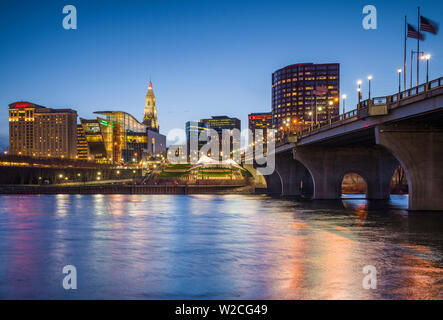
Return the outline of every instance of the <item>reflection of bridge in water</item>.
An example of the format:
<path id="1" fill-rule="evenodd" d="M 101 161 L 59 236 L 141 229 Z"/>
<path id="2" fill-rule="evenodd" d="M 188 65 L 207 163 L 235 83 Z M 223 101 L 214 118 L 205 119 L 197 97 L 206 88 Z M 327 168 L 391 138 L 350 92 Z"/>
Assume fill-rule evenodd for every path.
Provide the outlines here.
<path id="1" fill-rule="evenodd" d="M 390 195 L 390 183 L 395 170 L 400 163 L 405 170 L 409 186 L 409 210 L 443 210 L 443 108 L 443 77 L 427 83 L 392 96 L 375 98 L 361 102 L 356 109 L 330 121 L 288 137 L 285 143 L 276 148 L 276 169 L 273 175 L 266 177 L 269 191 L 287 196 L 311 195 L 315 199 L 339 199 L 341 195 L 342 178 L 348 173 L 358 173 L 366 182 L 368 199 L 388 199 Z"/>

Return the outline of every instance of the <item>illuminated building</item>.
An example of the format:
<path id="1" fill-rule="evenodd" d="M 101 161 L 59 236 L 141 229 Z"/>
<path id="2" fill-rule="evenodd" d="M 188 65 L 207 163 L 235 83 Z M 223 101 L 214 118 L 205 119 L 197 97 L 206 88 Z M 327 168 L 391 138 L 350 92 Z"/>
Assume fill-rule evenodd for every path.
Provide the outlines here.
<path id="1" fill-rule="evenodd" d="M 94 113 L 105 117 L 105 119 L 97 118 L 100 125 L 100 130 L 105 150 L 106 148 L 107 158 L 112 158 L 112 161 L 117 163 L 122 161 L 128 163 L 138 163 L 144 158 L 166 153 L 166 136 L 162 135 L 155 131 L 149 130 L 145 124 L 141 123 L 133 116 L 123 111 L 99 111 Z"/>
<path id="2" fill-rule="evenodd" d="M 115 151 L 124 162 L 131 163 L 141 161 L 144 153 L 147 148 L 147 136 L 146 132 L 147 128 L 144 124 L 140 123 L 134 116 L 122 111 L 99 111 L 94 114 L 102 115 L 106 117 L 106 121 L 118 124 L 119 130 L 115 133 L 114 142 L 113 140 L 114 146 L 118 146 L 118 151 Z"/>
<path id="3" fill-rule="evenodd" d="M 241 121 L 237 118 L 232 118 L 225 116 L 212 116 L 212 119 L 201 119 L 201 122 L 207 125 L 211 129 L 217 131 L 219 138 L 220 148 L 220 152 L 222 152 L 222 142 L 223 144 L 222 136 L 223 130 L 227 130 L 231 132 L 235 129 L 241 130 Z M 239 152 L 239 150 L 233 150 L 233 138 L 231 137 L 230 155 L 235 151 Z"/>
<path id="4" fill-rule="evenodd" d="M 272 74 L 272 103 L 273 127 L 277 129 L 276 140 L 279 141 L 289 131 L 293 132 L 319 122 L 323 122 L 339 114 L 340 78 L 340 66 L 338 63 L 330 64 L 321 64 L 306 63 L 291 65 L 278 70 Z"/>
<path id="5" fill-rule="evenodd" d="M 255 130 L 259 129 L 263 130 L 263 148 L 265 155 L 267 150 L 267 138 L 268 134 L 272 128 L 272 113 L 253 113 L 248 115 L 248 129 L 252 131 L 252 141 L 248 141 L 253 147 L 253 151 L 255 154 L 255 143 L 256 145 L 255 136 Z"/>
<path id="6" fill-rule="evenodd" d="M 208 125 L 202 122 L 192 121 L 188 121 L 186 124 L 186 128 L 187 150 L 187 154 L 191 162 L 196 162 L 199 158 L 199 152 L 202 146 L 204 146 L 207 142 L 207 136 L 204 141 L 200 141 L 199 138 L 202 132 L 206 132 L 208 129 Z M 191 151 L 191 141 L 197 141 L 197 150 Z M 203 134 L 202 136 L 204 139 L 205 137 Z"/>
<path id="7" fill-rule="evenodd" d="M 220 138 L 221 136 L 222 130 L 231 130 L 236 129 L 241 130 L 241 122 L 240 120 L 236 118 L 232 118 L 225 116 L 214 116 L 210 119 L 202 119 L 201 122 L 205 124 L 210 128 L 216 130 L 219 134 Z"/>
<path id="8" fill-rule="evenodd" d="M 41 106 L 28 102 L 14 102 L 9 105 L 9 136 L 10 154 L 17 155 L 40 157 L 59 158 L 75 159 L 77 155 L 77 112 L 71 109 L 54 109 Z"/>
<path id="9" fill-rule="evenodd" d="M 156 101 L 151 81 L 148 87 L 148 91 L 146 95 L 144 113 L 143 124 L 145 124 L 149 130 L 157 132 L 159 132 L 159 127 L 158 123 L 157 114 Z"/>
<path id="10" fill-rule="evenodd" d="M 90 155 L 88 141 L 87 141 L 84 129 L 82 125 L 77 125 L 77 159 L 82 160 L 91 160 L 91 156 Z"/>
<path id="11" fill-rule="evenodd" d="M 106 148 L 104 135 L 98 119 L 94 119 L 92 120 L 80 118 L 81 125 L 83 129 L 88 145 L 89 150 L 91 158 L 98 163 L 112 163 L 112 154 L 108 154 L 109 146 Z"/>

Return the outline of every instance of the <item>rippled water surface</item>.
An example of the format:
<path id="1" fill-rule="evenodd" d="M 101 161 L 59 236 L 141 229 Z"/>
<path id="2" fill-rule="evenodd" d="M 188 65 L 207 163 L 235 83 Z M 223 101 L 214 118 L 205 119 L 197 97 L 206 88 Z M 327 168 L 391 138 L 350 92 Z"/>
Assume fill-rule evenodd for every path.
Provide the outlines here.
<path id="1" fill-rule="evenodd" d="M 48 195 L 34 196 L 0 195 L 0 298 L 55 299 L 333 299 L 443 299 L 443 213 L 409 213 L 403 209 L 407 206 L 407 197 L 396 196 L 388 203 L 369 203 L 365 200 L 351 199 L 335 202 L 299 202 L 270 198 L 265 196 L 213 195 L 182 196 L 174 195 Z M 64 265 L 73 265 L 77 268 L 78 290 L 65 291 L 62 286 Z M 372 265 L 377 268 L 377 290 L 363 290 L 363 266 Z"/>

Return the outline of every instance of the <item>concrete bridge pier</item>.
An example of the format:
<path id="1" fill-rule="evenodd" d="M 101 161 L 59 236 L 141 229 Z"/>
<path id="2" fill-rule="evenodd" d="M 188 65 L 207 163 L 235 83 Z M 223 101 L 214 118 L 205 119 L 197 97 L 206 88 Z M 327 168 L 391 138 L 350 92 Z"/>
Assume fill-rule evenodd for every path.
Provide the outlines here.
<path id="1" fill-rule="evenodd" d="M 318 146 L 314 147 L 300 147 L 294 150 L 294 158 L 302 163 L 309 171 L 312 176 L 314 187 L 314 199 L 328 200 L 339 199 L 341 196 L 341 187 L 344 176 L 349 173 L 357 173 L 365 180 L 367 188 L 366 198 L 376 200 L 389 199 L 390 193 L 390 183 L 395 170 L 399 163 L 391 153 L 379 146 L 328 147 Z"/>
<path id="2" fill-rule="evenodd" d="M 312 196 L 312 180 L 309 171 L 300 163 L 294 159 L 291 152 L 287 152 L 285 153 L 276 155 L 275 164 L 275 170 L 273 174 L 269 176 L 265 176 L 269 193 L 278 194 L 284 196 L 293 196 L 297 197 L 304 196 Z"/>
<path id="3" fill-rule="evenodd" d="M 400 162 L 405 170 L 407 176 L 409 187 L 409 210 L 432 211 L 443 211 L 443 127 L 424 123 L 417 123 L 412 122 L 407 123 L 388 125 L 381 125 L 376 128 L 376 142 L 391 151 Z"/>

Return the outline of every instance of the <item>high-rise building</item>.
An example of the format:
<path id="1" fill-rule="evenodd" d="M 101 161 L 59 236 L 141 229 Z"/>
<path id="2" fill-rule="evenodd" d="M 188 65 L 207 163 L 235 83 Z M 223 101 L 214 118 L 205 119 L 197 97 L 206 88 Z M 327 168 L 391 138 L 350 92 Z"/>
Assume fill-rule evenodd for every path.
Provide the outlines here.
<path id="1" fill-rule="evenodd" d="M 302 63 L 287 66 L 274 72 L 272 76 L 272 104 L 273 126 L 277 131 L 275 140 L 279 141 L 289 132 L 293 132 L 316 123 L 327 121 L 331 117 L 339 115 L 340 75 L 340 67 L 339 63 L 325 64 Z"/>
<path id="2" fill-rule="evenodd" d="M 232 118 L 225 116 L 213 116 L 209 119 L 201 119 L 200 123 L 201 122 L 207 125 L 209 128 L 213 129 L 219 133 L 220 137 L 223 130 L 231 130 L 236 129 L 241 130 L 241 122 L 242 121 L 237 118 Z"/>
<path id="3" fill-rule="evenodd" d="M 187 150 L 187 154 L 192 163 L 193 162 L 198 161 L 200 149 L 207 143 L 207 136 L 203 135 L 208 131 L 208 125 L 202 122 L 192 121 L 188 121 L 186 124 L 186 128 Z M 191 150 L 191 141 L 196 141 L 197 146 L 197 150 Z M 200 136 L 205 139 L 202 141 L 198 140 Z"/>
<path id="4" fill-rule="evenodd" d="M 148 129 L 152 131 L 159 132 L 159 128 L 157 114 L 156 101 L 151 81 L 148 87 L 148 91 L 146 95 L 144 113 L 143 124 L 145 124 L 148 128 Z"/>
<path id="5" fill-rule="evenodd" d="M 267 151 L 267 147 L 268 135 L 272 129 L 272 113 L 271 112 L 267 113 L 253 113 L 248 115 L 248 127 L 252 132 L 252 141 L 249 141 L 249 144 L 251 144 L 255 154 L 255 143 L 256 145 L 255 136 L 256 138 L 255 130 L 259 129 L 263 130 L 263 150 L 265 155 Z"/>
<path id="6" fill-rule="evenodd" d="M 30 102 L 19 101 L 9 104 L 9 134 L 10 154 L 39 157 L 76 159 L 77 155 L 77 112 L 71 109 L 56 109 L 44 107 Z"/>
<path id="7" fill-rule="evenodd" d="M 241 130 L 241 121 L 237 118 L 232 118 L 225 116 L 213 116 L 209 119 L 201 119 L 201 122 L 207 125 L 211 129 L 217 131 L 219 139 L 219 151 L 222 152 L 223 142 L 223 136 L 222 134 L 224 130 L 226 130 L 232 133 L 232 130 L 236 129 Z M 231 159 L 234 152 L 240 152 L 240 150 L 234 150 L 234 144 L 233 137 L 231 137 L 230 149 Z"/>

